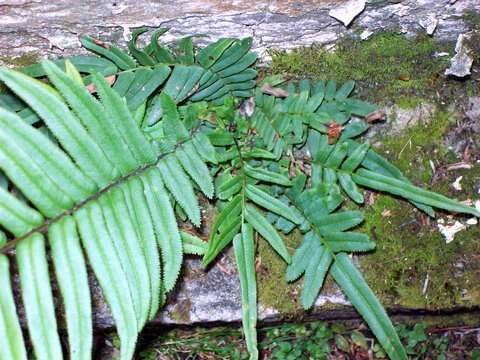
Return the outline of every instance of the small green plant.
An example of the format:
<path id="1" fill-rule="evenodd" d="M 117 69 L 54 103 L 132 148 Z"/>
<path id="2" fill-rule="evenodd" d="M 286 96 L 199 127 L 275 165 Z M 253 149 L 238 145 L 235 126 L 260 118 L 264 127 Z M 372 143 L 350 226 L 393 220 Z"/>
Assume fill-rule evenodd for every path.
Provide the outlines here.
<path id="1" fill-rule="evenodd" d="M 92 342 L 91 301 L 87 278 L 87 259 L 99 283 L 116 323 L 121 345 L 121 359 L 132 359 L 139 332 L 165 302 L 165 295 L 176 286 L 184 253 L 201 254 L 206 267 L 232 242 L 241 284 L 243 327 L 250 359 L 257 359 L 257 296 L 255 258 L 256 242 L 266 240 L 288 265 L 287 276 L 289 282 L 305 276 L 301 300 L 306 310 L 312 306 L 329 272 L 373 331 L 386 354 L 392 359 L 406 359 L 407 354 L 390 320 L 348 253 L 371 251 L 376 246 L 366 234 L 350 231 L 363 221 L 362 212 L 344 209 L 346 201 L 363 204 L 362 187 L 403 197 L 432 217 L 434 208 L 479 216 L 478 211 L 455 200 L 415 187 L 392 165 L 368 146 L 355 141 L 370 125 L 359 118 L 371 117 L 378 109 L 372 105 L 350 97 L 355 85 L 351 80 L 338 87 L 336 81 L 289 84 L 282 91 L 256 87 L 255 53 L 249 51 L 252 39 L 222 39 L 201 49 L 195 49 L 191 36 L 180 40 L 172 49 L 157 43 L 165 28 L 154 32 L 148 45 L 141 50 L 135 43 L 144 29 L 138 29 L 128 45 L 129 52 L 88 37 L 81 37 L 82 45 L 101 56 L 81 56 L 38 64 L 17 71 L 0 68 L 0 78 L 10 91 L 0 96 L 0 167 L 4 175 L 0 192 L 0 223 L 3 228 L 0 251 L 4 254 L 15 249 L 22 297 L 33 350 L 38 359 L 62 359 L 63 353 L 57 329 L 46 251 L 48 244 L 66 315 L 70 358 L 91 359 Z M 0 298 L 0 354 L 2 358 L 27 359 L 27 353 L 10 284 L 9 257 L 0 255 L 0 280 L 4 289 Z M 179 230 L 177 219 L 185 219 L 197 227 L 203 222 L 196 192 L 216 201 L 220 212 L 214 220 L 208 245 L 193 235 Z M 304 238 L 292 258 L 278 231 L 289 233 L 297 228 Z M 278 351 L 290 359 L 298 355 L 298 351 L 286 344 Z M 328 343 L 308 350 L 318 355 L 328 350 Z M 322 329 L 319 337 L 330 339 Z"/>
<path id="2" fill-rule="evenodd" d="M 335 358 L 374 359 L 386 359 L 387 357 L 381 346 L 376 342 L 371 333 L 362 326 L 357 329 L 350 329 L 338 323 L 332 324 L 316 321 L 297 324 L 285 324 L 259 328 L 259 349 L 264 359 L 313 359 L 318 360 Z M 155 359 L 164 357 L 172 360 L 177 359 L 199 359 L 208 358 L 241 360 L 249 357 L 242 343 L 240 331 L 230 328 L 194 328 L 186 330 L 172 330 L 157 336 L 143 344 L 142 349 L 139 353 L 140 359 Z M 395 326 L 400 338 L 407 346 L 406 350 L 410 359 L 431 359 L 470 358 L 474 359 L 478 351 L 476 337 L 477 329 L 461 327 L 455 328 L 433 328 L 433 333 L 429 333 L 426 323 L 418 323 L 413 326 L 403 324 Z"/>

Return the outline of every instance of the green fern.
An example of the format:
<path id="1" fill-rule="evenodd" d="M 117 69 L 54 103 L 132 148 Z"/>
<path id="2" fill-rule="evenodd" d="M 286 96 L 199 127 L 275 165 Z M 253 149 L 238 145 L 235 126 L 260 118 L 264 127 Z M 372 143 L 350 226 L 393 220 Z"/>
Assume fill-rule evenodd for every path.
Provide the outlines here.
<path id="1" fill-rule="evenodd" d="M 284 99 L 263 94 L 262 90 L 257 88 L 255 96 L 256 108 L 251 120 L 263 141 L 265 147 L 269 150 L 274 152 L 278 159 L 289 148 L 293 145 L 300 145 L 305 142 L 308 127 L 324 133 L 328 132 L 328 125 L 334 122 L 345 127 L 341 138 L 349 138 L 359 135 L 368 129 L 368 125 L 364 122 L 349 122 L 351 115 L 364 116 L 378 109 L 373 105 L 357 100 L 348 98 L 353 89 L 354 83 L 351 81 L 346 83 L 337 91 L 335 81 L 324 82 L 320 81 L 312 86 L 309 81 L 303 79 L 299 84 L 298 89 L 292 83 L 288 84 L 287 90 L 289 95 Z"/>
<path id="2" fill-rule="evenodd" d="M 0 97 L 0 221 L 0 253 L 0 280 L 4 286 L 0 296 L 0 358 L 24 360 L 28 357 L 11 288 L 10 259 L 4 254 L 15 249 L 27 326 L 35 356 L 40 359 L 61 359 L 63 355 L 56 321 L 47 258 L 49 248 L 65 312 L 71 359 L 90 359 L 92 350 L 92 310 L 87 278 L 87 260 L 97 279 L 113 315 L 121 342 L 121 359 L 133 358 L 137 338 L 145 323 L 155 317 L 167 294 L 176 286 L 184 254 L 202 255 L 206 267 L 232 242 L 241 286 L 243 326 L 251 360 L 259 358 L 256 339 L 257 299 L 255 264 L 256 239 L 264 238 L 288 265 L 287 279 L 293 282 L 305 274 L 301 301 L 306 310 L 313 305 L 329 272 L 371 328 L 391 359 L 406 359 L 405 352 L 386 313 L 347 254 L 372 250 L 375 246 L 368 236 L 352 230 L 364 220 L 361 211 L 341 211 L 342 204 L 347 197 L 359 205 L 363 204 L 362 186 L 405 198 L 432 217 L 433 207 L 480 216 L 477 210 L 443 196 L 415 187 L 392 165 L 368 146 L 353 140 L 368 129 L 368 124 L 351 116 L 364 117 L 378 108 L 350 97 L 355 85 L 351 80 L 338 88 L 335 81 L 286 85 L 287 97 L 281 100 L 255 89 L 255 112 L 246 119 L 238 109 L 240 99 L 254 95 L 256 72 L 252 67 L 257 55 L 249 51 L 252 39 L 223 39 L 197 50 L 190 35 L 168 48 L 157 41 L 167 29 L 157 29 L 144 49 L 137 45 L 138 38 L 146 29 L 136 29 L 128 46 L 129 52 L 88 37 L 80 38 L 84 47 L 100 56 L 80 56 L 36 64 L 17 71 L 0 68 L 0 78 L 8 88 Z M 219 210 L 212 227 L 208 243 L 190 233 L 179 231 L 178 217 L 199 226 L 202 220 L 197 192 L 217 202 Z M 288 234 L 296 227 L 305 236 L 292 258 L 279 232 Z M 306 175 L 302 174 L 293 155 L 308 148 Z M 332 125 L 341 129 L 338 139 L 329 132 Z M 107 83 L 105 76 L 115 76 L 113 87 Z M 44 77 L 49 83 L 31 77 Z"/>
<path id="3" fill-rule="evenodd" d="M 433 193 L 412 186 L 395 167 L 370 149 L 368 143 L 361 145 L 352 140 L 368 129 L 368 124 L 362 121 L 351 121 L 351 115 L 364 116 L 377 109 L 367 103 L 347 98 L 353 89 L 353 82 L 348 82 L 337 90 L 335 82 L 319 82 L 312 87 L 304 81 L 299 84 L 299 94 L 293 84 L 287 87 L 290 95 L 285 99 L 274 98 L 257 90 L 256 99 L 257 108 L 249 122 L 234 113 L 225 112 L 217 121 L 223 124 L 224 130 L 217 130 L 209 135 L 213 144 L 223 147 L 218 157 L 224 168 L 217 182 L 217 192 L 219 199 L 227 201 L 215 222 L 204 261 L 207 265 L 232 240 L 238 242 L 244 235 L 237 235 L 245 224 L 249 225 L 271 244 L 284 259 L 290 259 L 278 245 L 282 239 L 270 223 L 287 234 L 296 227 L 306 235 L 288 268 L 287 279 L 292 282 L 305 273 L 304 288 L 301 299 L 306 310 L 314 304 L 326 275 L 330 271 L 351 301 L 370 326 L 391 359 L 405 359 L 406 354 L 385 311 L 344 252 L 368 252 L 376 247 L 366 234 L 347 231 L 364 221 L 360 211 L 334 212 L 343 203 L 342 191 L 356 203 L 364 203 L 359 185 L 401 196 L 409 200 L 420 209 L 433 216 L 432 206 L 448 210 L 479 215 L 475 209 Z M 298 173 L 293 184 L 276 160 L 306 144 L 311 155 L 311 190 L 304 191 L 306 178 Z M 332 119 L 343 126 L 340 138 L 331 145 L 327 132 Z M 243 307 L 247 306 L 257 290 L 244 280 L 241 282 Z M 247 343 L 256 335 L 251 327 L 252 314 L 244 313 L 244 327 Z M 235 249 L 241 279 L 246 276 L 244 260 L 237 254 L 239 247 Z M 267 212 L 265 217 L 255 206 Z M 256 357 L 256 353 L 250 350 L 251 356 Z M 227 129 L 234 129 L 230 136 Z"/>
<path id="4" fill-rule="evenodd" d="M 81 242 L 117 323 L 122 346 L 121 357 L 127 359 L 133 356 L 137 335 L 147 320 L 154 317 L 166 291 L 170 291 L 176 282 L 182 262 L 182 241 L 167 189 L 184 208 L 194 224 L 200 225 L 199 207 L 188 174 L 210 179 L 208 169 L 192 144 L 193 136 L 186 130 L 169 153 L 162 153 L 150 143 L 138 127 L 124 100 L 97 75 L 92 75 L 101 101 L 91 96 L 78 80 L 62 71 L 50 61 L 42 64 L 55 89 L 15 71 L 0 69 L 0 79 L 39 115 L 62 146 L 56 146 L 38 130 L 22 121 L 16 114 L 1 109 L 0 119 L 3 123 L 0 137 L 5 140 L 0 150 L 0 166 L 11 181 L 36 208 L 30 207 L 1 188 L 0 193 L 4 200 L 0 218 L 1 225 L 16 237 L 6 244 L 4 250 L 16 246 L 21 288 L 32 342 L 37 358 L 56 359 L 62 356 L 56 323 L 45 252 L 45 240 L 41 233 L 46 230 L 67 317 L 71 359 L 90 358 L 92 343 L 91 310 L 85 262 L 81 248 Z M 2 300 L 2 307 L 9 310 L 1 315 L 7 328 L 18 329 L 18 321 L 8 292 Z M 11 333 L 4 352 L 19 351 L 20 334 Z M 179 118 L 166 118 L 163 123 L 167 135 L 169 129 L 183 126 Z M 2 277 L 8 277 L 8 260 L 2 257 Z M 174 159 L 178 150 L 181 160 L 181 168 Z M 161 257 L 164 277 L 160 278 Z M 160 258 L 157 243 L 162 253 Z"/>
<path id="5" fill-rule="evenodd" d="M 366 283 L 345 252 L 355 252 L 372 250 L 375 245 L 366 235 L 353 232 L 345 232 L 363 221 L 361 213 L 357 211 L 348 211 L 332 213 L 341 205 L 343 199 L 337 186 L 324 184 L 308 190 L 304 191 L 305 176 L 299 176 L 296 184 L 287 194 L 292 204 L 302 213 L 309 225 L 309 229 L 301 245 L 293 257 L 293 262 L 287 270 L 287 280 L 294 281 L 305 272 L 304 286 L 301 298 L 303 307 L 307 309 L 313 306 L 326 276 L 332 266 L 331 273 L 346 295 L 364 318 L 391 359 L 406 359 L 406 354 L 400 341 L 386 313 Z"/>

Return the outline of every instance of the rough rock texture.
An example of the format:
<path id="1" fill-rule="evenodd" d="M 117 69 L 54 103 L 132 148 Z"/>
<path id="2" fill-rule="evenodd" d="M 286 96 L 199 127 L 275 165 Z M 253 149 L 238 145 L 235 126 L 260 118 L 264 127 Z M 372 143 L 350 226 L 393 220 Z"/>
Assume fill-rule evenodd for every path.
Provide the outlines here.
<path id="1" fill-rule="evenodd" d="M 184 0 L 178 1 L 136 1 L 130 0 L 104 1 L 94 0 L 79 3 L 73 0 L 52 1 L 40 0 L 0 0 L 0 56 L 9 58 L 32 53 L 39 55 L 62 55 L 80 52 L 78 38 L 79 34 L 85 33 L 105 39 L 123 41 L 129 37 L 132 28 L 144 26 L 155 27 L 168 27 L 172 30 L 164 37 L 167 41 L 182 36 L 194 34 L 204 34 L 213 39 L 228 36 L 253 36 L 255 40 L 254 48 L 264 56 L 269 48 L 289 48 L 310 45 L 315 42 L 322 43 L 333 43 L 344 34 L 356 34 L 366 30 L 374 32 L 382 30 L 396 28 L 405 33 L 412 34 L 418 31 L 426 31 L 421 27 L 427 18 L 435 17 L 438 21 L 434 36 L 439 39 L 455 40 L 460 33 L 467 29 L 462 17 L 467 10 L 480 10 L 480 2 L 476 0 L 460 0 L 451 5 L 449 0 L 369 0 L 364 11 L 356 18 L 347 30 L 341 22 L 329 16 L 329 11 L 345 2 L 345 0 L 259 1 Z"/>
<path id="2" fill-rule="evenodd" d="M 198 259 L 187 259 L 184 264 L 184 273 L 182 279 L 178 282 L 177 287 L 169 296 L 166 306 L 161 310 L 156 319 L 152 321 L 151 325 L 159 324 L 181 324 L 186 325 L 197 324 L 236 323 L 241 321 L 242 315 L 241 310 L 240 287 L 233 252 L 223 255 L 212 268 L 206 271 L 202 268 Z M 92 276 L 91 282 L 94 293 L 94 321 L 96 329 L 110 329 L 115 325 L 107 306 L 104 302 L 101 291 Z M 318 317 L 334 316 L 330 314 L 319 315 L 324 311 L 323 307 L 327 302 L 334 305 L 345 305 L 349 304 L 339 289 L 335 287 L 323 292 L 316 301 L 315 309 L 309 316 Z M 290 314 L 285 314 L 274 308 L 266 307 L 259 303 L 259 321 L 276 321 Z M 346 313 L 351 316 L 351 312 Z"/>

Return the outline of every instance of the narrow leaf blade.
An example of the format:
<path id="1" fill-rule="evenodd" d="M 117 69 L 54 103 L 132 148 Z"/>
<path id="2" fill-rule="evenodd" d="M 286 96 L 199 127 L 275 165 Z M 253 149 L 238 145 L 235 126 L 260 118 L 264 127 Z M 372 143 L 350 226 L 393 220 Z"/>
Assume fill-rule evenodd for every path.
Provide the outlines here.
<path id="1" fill-rule="evenodd" d="M 356 309 L 361 314 L 380 343 L 392 360 L 406 360 L 407 356 L 398 336 L 386 312 L 376 297 L 366 283 L 361 274 L 349 258 L 347 254 L 341 253 L 336 256 L 335 262 L 332 267 L 331 272 L 335 280 L 340 286 Z"/>

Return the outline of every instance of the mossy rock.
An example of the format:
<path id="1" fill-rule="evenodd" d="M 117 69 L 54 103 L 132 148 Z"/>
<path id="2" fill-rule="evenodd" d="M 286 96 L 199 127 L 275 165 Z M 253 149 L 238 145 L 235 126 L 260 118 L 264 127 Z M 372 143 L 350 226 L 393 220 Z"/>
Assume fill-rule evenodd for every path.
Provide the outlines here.
<path id="1" fill-rule="evenodd" d="M 479 199 L 480 168 L 476 162 L 480 157 L 480 134 L 468 133 L 458 136 L 464 118 L 463 107 L 468 94 L 478 94 L 480 89 L 475 78 L 460 82 L 443 76 L 449 58 L 435 57 L 434 53 L 453 49 L 453 44 L 439 43 L 423 35 L 410 40 L 398 33 L 382 33 L 374 36 L 364 42 L 345 40 L 332 53 L 321 47 L 303 48 L 287 52 L 274 52 L 271 73 L 288 73 L 294 78 L 335 79 L 339 82 L 355 79 L 359 85 L 358 94 L 364 99 L 384 105 L 389 104 L 389 118 L 386 123 L 376 125 L 368 136 L 374 148 L 398 167 L 414 184 L 459 200 Z M 469 226 L 467 230 L 457 233 L 454 241 L 447 244 L 438 230 L 435 219 L 430 219 L 407 202 L 384 194 L 369 194 L 370 203 L 363 207 L 365 221 L 361 228 L 378 243 L 375 252 L 359 256 L 359 264 L 367 281 L 387 308 L 434 310 L 444 310 L 456 308 L 472 308 L 480 305 L 480 226 Z M 259 297 L 262 303 L 287 314 L 299 312 L 298 299 L 302 281 L 289 285 L 283 285 L 285 267 L 266 246 L 260 245 L 259 251 L 262 262 L 267 268 L 270 276 L 259 275 Z M 452 133 L 457 137 L 452 141 L 470 143 L 472 169 L 445 171 L 449 164 L 459 162 L 462 154 L 454 152 L 446 145 L 451 142 Z M 450 185 L 458 176 L 462 176 L 463 191 L 457 191 Z M 337 291 L 328 279 L 321 294 L 332 294 Z M 401 116 L 416 113 L 415 121 L 405 121 Z M 448 218 L 451 214 L 437 212 L 437 218 Z M 337 307 L 332 305 L 315 310 L 315 312 Z M 454 218 L 464 222 L 468 217 L 458 216 Z M 287 243 L 299 242 L 294 235 Z M 401 75 L 408 75 L 408 79 L 401 79 Z"/>
<path id="2" fill-rule="evenodd" d="M 367 41 L 360 41 L 356 38 L 347 38 L 335 44 L 334 49 L 328 49 L 323 46 L 315 46 L 295 49 L 291 51 L 271 51 L 272 63 L 271 72 L 289 74 L 295 78 L 326 79 L 334 79 L 341 83 L 353 79 L 359 84 L 358 93 L 364 98 L 376 103 L 385 104 L 389 102 L 400 102 L 410 107 L 425 99 L 436 101 L 467 95 L 471 96 L 479 94 L 478 78 L 472 76 L 471 81 L 456 81 L 443 75 L 448 66 L 450 57 L 453 55 L 454 43 L 438 42 L 424 34 L 420 34 L 413 38 L 408 38 L 400 32 L 385 32 L 372 35 Z M 445 53 L 449 56 L 439 56 Z"/>

